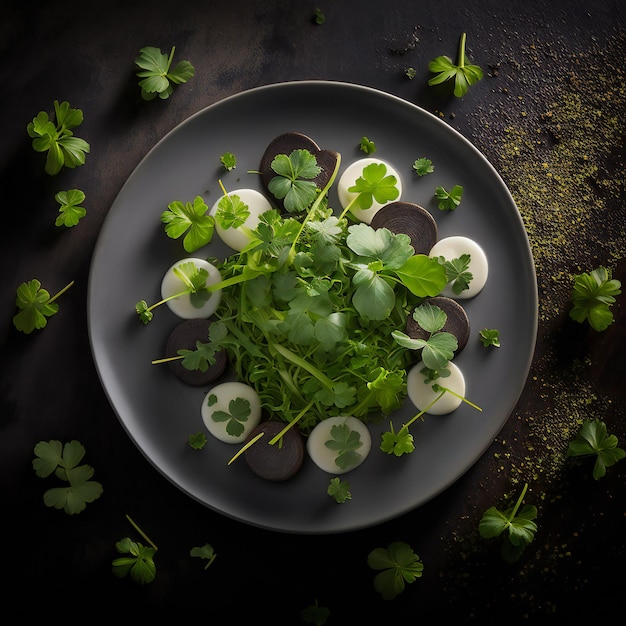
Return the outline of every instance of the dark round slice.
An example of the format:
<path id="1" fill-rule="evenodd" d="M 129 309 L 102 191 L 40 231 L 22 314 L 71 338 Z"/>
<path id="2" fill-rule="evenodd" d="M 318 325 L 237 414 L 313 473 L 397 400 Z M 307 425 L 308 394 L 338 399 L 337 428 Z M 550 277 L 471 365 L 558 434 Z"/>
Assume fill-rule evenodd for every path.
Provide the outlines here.
<path id="1" fill-rule="evenodd" d="M 427 210 L 416 204 L 403 201 L 396 201 L 386 205 L 375 213 L 370 224 L 372 228 L 376 229 L 384 227 L 396 234 L 405 234 L 409 236 L 416 254 L 427 254 L 437 241 L 438 235 L 438 228 L 435 220 Z"/>
<path id="2" fill-rule="evenodd" d="M 305 149 L 315 156 L 317 160 L 317 164 L 321 169 L 320 174 L 312 180 L 321 190 L 327 185 L 335 169 L 338 156 L 336 152 L 322 149 L 313 139 L 303 133 L 295 132 L 286 132 L 274 138 L 267 147 L 261 159 L 260 170 L 263 185 L 272 198 L 282 207 L 282 202 L 276 199 L 269 191 L 269 182 L 277 175 L 271 167 L 272 162 L 277 155 L 282 154 L 290 155 L 294 150 Z"/>
<path id="3" fill-rule="evenodd" d="M 305 449 L 303 437 L 295 427 L 288 429 L 282 437 L 282 441 L 271 445 L 269 443 L 275 435 L 282 431 L 286 424 L 275 420 L 270 420 L 261 423 L 251 432 L 246 441 L 249 441 L 261 432 L 265 433 L 263 437 L 248 448 L 245 453 L 246 460 L 251 470 L 260 477 L 272 481 L 284 481 L 293 477 L 301 467 L 305 456 Z"/>
<path id="4" fill-rule="evenodd" d="M 195 350 L 197 340 L 207 344 L 209 340 L 209 328 L 211 323 L 210 319 L 188 319 L 177 325 L 170 334 L 166 346 L 166 357 L 178 356 L 178 350 L 184 349 L 189 350 Z M 189 370 L 183 366 L 182 359 L 167 362 L 171 372 L 187 385 L 198 387 L 206 385 L 214 381 L 222 375 L 228 364 L 228 358 L 225 350 L 219 350 L 215 355 L 215 364 L 209 364 L 205 373 L 198 369 Z"/>
<path id="5" fill-rule="evenodd" d="M 436 296 L 424 300 L 421 304 L 429 303 L 442 309 L 447 314 L 447 319 L 441 331 L 452 333 L 457 339 L 458 347 L 454 354 L 459 354 L 465 347 L 469 339 L 470 333 L 470 324 L 469 319 L 465 310 L 456 300 L 443 296 Z M 406 324 L 406 334 L 415 339 L 421 339 L 428 340 L 430 333 L 421 328 L 414 319 L 411 311 Z"/>

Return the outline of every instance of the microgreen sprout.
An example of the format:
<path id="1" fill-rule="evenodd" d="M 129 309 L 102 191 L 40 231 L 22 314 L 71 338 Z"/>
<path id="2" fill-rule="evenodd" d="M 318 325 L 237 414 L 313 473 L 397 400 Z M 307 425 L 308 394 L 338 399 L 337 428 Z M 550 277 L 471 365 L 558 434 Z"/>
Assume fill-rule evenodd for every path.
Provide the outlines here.
<path id="1" fill-rule="evenodd" d="M 336 503 L 344 503 L 352 497 L 350 490 L 350 484 L 346 481 L 341 480 L 339 477 L 332 477 L 330 480 L 327 490 L 327 494 L 335 499 Z"/>
<path id="2" fill-rule="evenodd" d="M 186 261 L 173 268 L 173 272 L 186 287 L 180 291 L 149 306 L 145 300 L 141 300 L 136 304 L 135 309 L 141 320 L 146 325 L 153 319 L 153 315 L 152 311 L 157 307 L 171 300 L 185 295 L 189 295 L 194 306 L 201 306 L 210 298 L 210 293 L 207 287 L 206 281 L 208 277 L 208 273 L 206 269 L 197 267 L 192 261 Z"/>
<path id="3" fill-rule="evenodd" d="M 204 432 L 198 432 L 189 435 L 188 440 L 189 445 L 194 449 L 198 450 L 202 449 L 207 444 L 207 438 Z"/>
<path id="4" fill-rule="evenodd" d="M 421 177 L 433 172 L 435 168 L 431 160 L 424 157 L 420 157 L 414 161 L 412 168 L 417 175 Z"/>
<path id="5" fill-rule="evenodd" d="M 210 544 L 207 543 L 202 546 L 198 547 L 193 547 L 190 551 L 190 556 L 200 558 L 206 560 L 204 567 L 205 570 L 209 568 L 211 564 L 215 561 L 216 556 L 217 556 L 213 548 Z"/>
<path id="6" fill-rule="evenodd" d="M 567 453 L 567 457 L 596 457 L 593 469 L 593 477 L 596 481 L 606 475 L 606 468 L 613 465 L 626 456 L 626 451 L 617 447 L 618 441 L 616 435 L 608 435 L 606 424 L 598 419 L 587 419 L 583 423 L 575 439 L 569 442 Z"/>
<path id="7" fill-rule="evenodd" d="M 70 190 L 58 192 L 54 197 L 60 206 L 58 215 L 55 221 L 56 227 L 64 226 L 69 228 L 78 224 L 79 220 L 83 218 L 86 214 L 85 208 L 79 205 L 85 200 L 85 193 L 78 189 L 70 189 Z"/>
<path id="8" fill-rule="evenodd" d="M 129 575 L 132 581 L 138 584 L 143 585 L 150 583 L 156 578 L 156 567 L 154 561 L 154 556 L 158 548 L 130 517 L 126 515 L 128 521 L 149 545 L 144 547 L 143 543 L 132 541 L 128 536 L 115 543 L 115 547 L 118 553 L 125 555 L 112 560 L 112 573 L 119 578 L 123 578 Z"/>
<path id="9" fill-rule="evenodd" d="M 28 135 L 33 138 L 32 147 L 37 152 L 47 152 L 45 167 L 45 172 L 50 175 L 57 175 L 64 166 L 72 169 L 85 163 L 85 156 L 90 150 L 89 144 L 84 140 L 74 136 L 72 129 L 80 125 L 83 121 L 83 110 L 71 108 L 67 101 L 60 103 L 54 100 L 55 120 L 50 119 L 47 112 L 41 110 L 27 126 Z"/>
<path id="10" fill-rule="evenodd" d="M 500 334 L 498 329 L 492 329 L 484 328 L 479 331 L 479 337 L 481 342 L 484 347 L 491 347 L 489 346 L 497 347 L 501 347 L 500 338 Z"/>
<path id="11" fill-rule="evenodd" d="M 434 196 L 438 202 L 437 207 L 442 211 L 446 210 L 451 211 L 455 210 L 459 205 L 462 199 L 463 189 L 462 185 L 456 185 L 448 192 L 443 186 L 437 186 Z"/>
<path id="12" fill-rule="evenodd" d="M 502 536 L 500 554 L 504 560 L 511 563 L 517 561 L 526 547 L 533 541 L 537 526 L 533 520 L 537 517 L 537 510 L 535 506 L 527 505 L 520 509 L 523 500 L 528 488 L 528 483 L 526 483 L 515 505 L 503 511 L 499 510 L 495 507 L 491 507 L 485 511 L 479 523 L 479 532 L 481 537 L 488 539 Z"/>
<path id="13" fill-rule="evenodd" d="M 167 99 L 173 93 L 174 85 L 185 83 L 194 76 L 194 67 L 188 60 L 180 61 L 173 69 L 171 66 L 176 47 L 173 46 L 169 55 L 163 54 L 159 48 L 153 47 L 143 47 L 134 61 L 140 69 L 136 74 L 141 79 L 139 83 L 142 98 L 147 101 L 154 100 L 157 96 L 161 99 Z"/>
<path id="14" fill-rule="evenodd" d="M 621 282 L 612 278 L 610 270 L 601 266 L 588 273 L 584 272 L 574 276 L 574 284 L 571 295 L 572 306 L 568 317 L 582 324 L 586 319 L 594 330 L 603 331 L 613 323 L 613 314 L 610 309 L 615 300 L 615 296 L 621 294 Z"/>
<path id="15" fill-rule="evenodd" d="M 376 147 L 375 142 L 369 139 L 365 135 L 361 139 L 359 149 L 366 154 L 372 154 L 376 152 Z"/>
<path id="16" fill-rule="evenodd" d="M 85 454 L 85 448 L 80 442 L 73 440 L 64 444 L 57 440 L 38 442 L 34 449 L 36 458 L 31 462 L 37 476 L 44 478 L 53 474 L 57 478 L 67 482 L 68 486 L 48 489 L 44 494 L 43 498 L 46 506 L 64 510 L 68 514 L 78 514 L 86 508 L 86 504 L 94 501 L 99 498 L 103 491 L 102 485 L 98 482 L 91 480 L 94 474 L 94 469 L 90 466 L 85 464 L 79 465 Z"/>
<path id="17" fill-rule="evenodd" d="M 401 541 L 393 541 L 385 548 L 380 547 L 373 550 L 367 557 L 368 567 L 378 571 L 374 579 L 374 587 L 384 600 L 392 600 L 404 591 L 406 584 L 412 583 L 418 578 L 422 576 L 424 566 L 419 557 L 414 551 L 409 544 Z"/>
<path id="18" fill-rule="evenodd" d="M 74 281 L 71 282 L 53 296 L 50 296 L 49 292 L 41 287 L 40 281 L 34 278 L 28 282 L 22 283 L 17 290 L 16 305 L 20 310 L 13 318 L 13 323 L 16 329 L 26 334 L 30 334 L 33 330 L 44 328 L 47 324 L 47 319 L 58 312 L 58 304 L 54 301 L 73 285 Z"/>
<path id="19" fill-rule="evenodd" d="M 454 80 L 454 90 L 453 92 L 456 97 L 461 97 L 466 94 L 470 86 L 482 79 L 483 75 L 482 69 L 476 65 L 466 64 L 466 56 L 465 52 L 466 42 L 466 33 L 463 33 L 460 38 L 457 64 L 455 65 L 451 58 L 445 55 L 437 57 L 429 63 L 429 69 L 434 75 L 427 83 L 431 86 Z"/>
<path id="20" fill-rule="evenodd" d="M 231 171 L 236 168 L 237 162 L 236 156 L 230 152 L 226 152 L 220 156 L 220 161 L 223 167 L 227 171 Z"/>
<path id="21" fill-rule="evenodd" d="M 409 67 L 405 69 L 404 73 L 406 77 L 410 80 L 414 79 L 415 78 L 417 74 L 416 70 L 412 67 Z"/>

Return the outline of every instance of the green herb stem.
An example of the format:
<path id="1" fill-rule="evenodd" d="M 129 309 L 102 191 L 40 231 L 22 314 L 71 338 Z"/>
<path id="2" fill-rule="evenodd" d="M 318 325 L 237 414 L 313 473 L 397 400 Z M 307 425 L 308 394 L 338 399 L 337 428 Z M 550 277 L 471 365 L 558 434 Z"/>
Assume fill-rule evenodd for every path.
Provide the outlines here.
<path id="1" fill-rule="evenodd" d="M 334 387 L 334 382 L 313 365 L 290 350 L 279 344 L 272 344 L 275 350 L 285 358 L 308 372 L 320 381 L 327 388 L 332 391 Z"/>
<path id="2" fill-rule="evenodd" d="M 465 66 L 465 55 L 466 37 L 466 33 L 462 33 L 460 40 L 459 46 L 458 65 L 461 68 Z"/>
<path id="3" fill-rule="evenodd" d="M 139 534 L 153 547 L 155 551 L 158 549 L 157 547 L 151 540 L 143 531 L 134 521 L 130 516 L 126 514 L 126 518 Z"/>
<path id="4" fill-rule="evenodd" d="M 279 441 L 289 429 L 297 423 L 306 413 L 311 407 L 315 403 L 312 399 L 305 408 L 290 422 L 276 435 L 269 441 L 269 445 L 273 445 Z"/>
<path id="5" fill-rule="evenodd" d="M 74 280 L 73 280 L 48 300 L 48 304 L 52 303 L 55 300 L 68 290 L 74 284 Z"/>

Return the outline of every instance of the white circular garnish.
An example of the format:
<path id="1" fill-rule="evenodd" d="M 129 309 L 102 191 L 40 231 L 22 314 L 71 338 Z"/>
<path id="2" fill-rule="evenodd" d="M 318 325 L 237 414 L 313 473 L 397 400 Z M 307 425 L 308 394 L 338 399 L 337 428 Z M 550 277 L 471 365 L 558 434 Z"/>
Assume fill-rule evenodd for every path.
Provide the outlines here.
<path id="1" fill-rule="evenodd" d="M 432 406 L 428 406 L 442 393 L 432 389 L 433 381 L 428 380 L 421 371 L 425 366 L 421 360 L 407 372 L 407 392 L 410 399 L 419 411 L 425 411 L 429 414 L 436 415 L 448 414 L 456 409 L 460 405 L 465 394 L 465 380 L 461 371 L 452 361 L 448 362 L 446 368 L 450 370 L 450 377 L 440 378 L 434 381 L 442 387 L 446 387 L 459 396 L 446 392 Z"/>
<path id="2" fill-rule="evenodd" d="M 199 269 L 205 269 L 208 273 L 206 285 L 216 284 L 222 280 L 219 270 L 207 261 L 197 258 L 185 258 L 172 265 L 163 276 L 161 287 L 161 298 L 165 299 L 179 293 L 183 292 L 187 286 L 174 272 L 181 264 L 191 262 Z M 210 295 L 208 299 L 199 307 L 194 306 L 189 294 L 185 294 L 167 301 L 166 303 L 170 310 L 179 317 L 184 319 L 207 318 L 214 314 L 221 300 L 221 289 Z"/>
<path id="3" fill-rule="evenodd" d="M 307 440 L 307 451 L 310 457 L 319 468 L 328 473 L 335 474 L 342 474 L 354 469 L 364 461 L 371 449 L 371 437 L 368 427 L 360 420 L 351 416 L 328 417 L 317 424 L 311 432 Z M 354 450 L 351 445 L 341 446 L 349 437 L 348 444 L 357 441 Z"/>
<path id="4" fill-rule="evenodd" d="M 217 384 L 205 395 L 201 409 L 201 414 L 204 425 L 215 438 L 227 443 L 242 443 L 261 420 L 261 403 L 257 392 L 250 386 L 244 383 L 233 381 Z"/>
<path id="5" fill-rule="evenodd" d="M 396 179 L 396 186 L 398 190 L 398 196 L 388 201 L 390 202 L 399 200 L 402 193 L 402 185 L 400 176 L 396 169 L 388 163 L 379 159 L 370 157 L 355 161 L 344 171 L 339 180 L 337 186 L 337 191 L 340 204 L 344 210 L 357 195 L 357 193 L 348 191 L 348 189 L 355 185 L 357 179 L 362 177 L 364 168 L 372 164 L 381 164 L 386 166 L 386 175 L 393 175 Z M 387 202 L 381 204 L 377 202 L 375 198 L 372 198 L 372 204 L 370 208 L 366 209 L 352 208 L 351 213 L 357 218 L 363 222 L 369 224 L 377 211 L 384 206 Z"/>
<path id="6" fill-rule="evenodd" d="M 440 240 L 432 247 L 429 253 L 430 258 L 443 257 L 447 262 L 459 258 L 464 254 L 470 254 L 470 259 L 467 271 L 471 273 L 472 277 L 467 288 L 458 293 L 454 292 L 452 287 L 454 280 L 447 284 L 440 294 L 451 298 L 464 299 L 472 298 L 482 290 L 487 280 L 488 274 L 488 261 L 483 249 L 471 238 L 460 236 L 451 236 Z"/>
<path id="7" fill-rule="evenodd" d="M 237 202 L 235 195 L 243 204 L 247 205 L 248 215 L 243 223 L 236 226 L 231 226 L 225 229 L 217 220 L 215 224 L 215 228 L 221 240 L 227 245 L 235 250 L 239 251 L 243 250 L 250 241 L 249 232 L 255 229 L 259 222 L 260 215 L 273 208 L 265 196 L 259 192 L 253 189 L 244 188 L 228 192 L 227 196 Z M 218 210 L 220 202 L 224 201 L 225 195 L 215 202 L 210 210 L 209 214 L 215 217 Z"/>

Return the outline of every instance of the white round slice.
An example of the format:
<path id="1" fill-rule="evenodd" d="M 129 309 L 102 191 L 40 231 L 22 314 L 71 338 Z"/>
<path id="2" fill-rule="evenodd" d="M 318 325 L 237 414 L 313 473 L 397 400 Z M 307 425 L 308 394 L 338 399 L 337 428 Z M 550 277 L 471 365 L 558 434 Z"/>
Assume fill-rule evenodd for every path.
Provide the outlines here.
<path id="1" fill-rule="evenodd" d="M 204 269 L 209 273 L 205 284 L 210 285 L 220 282 L 222 278 L 218 269 L 204 259 L 194 258 L 185 258 L 173 264 L 164 275 L 161 285 L 161 297 L 165 299 L 183 291 L 187 287 L 173 271 L 177 267 L 186 262 L 193 262 L 199 269 Z M 221 300 L 221 290 L 214 291 L 205 303 L 200 307 L 194 306 L 188 294 L 177 297 L 166 302 L 171 311 L 179 317 L 185 319 L 207 318 L 214 314 Z"/>
<path id="2" fill-rule="evenodd" d="M 324 471 L 331 474 L 342 474 L 353 470 L 363 462 L 371 450 L 371 435 L 366 425 L 360 420 L 351 416 L 328 417 L 317 424 L 311 432 L 307 440 L 307 451 L 310 457 L 317 466 Z M 337 463 L 337 457 L 341 454 L 341 450 L 334 450 L 326 444 L 337 439 L 332 436 L 332 429 L 337 426 L 341 427 L 345 425 L 351 431 L 358 433 L 361 446 L 354 450 L 359 456 L 349 465 L 341 468 Z"/>
<path id="3" fill-rule="evenodd" d="M 242 443 L 259 423 L 261 418 L 261 403 L 257 392 L 250 386 L 244 383 L 233 381 L 217 384 L 205 395 L 201 409 L 201 414 L 204 425 L 215 438 L 227 443 Z"/>
<path id="4" fill-rule="evenodd" d="M 265 196 L 256 190 L 247 188 L 227 192 L 229 197 L 237 196 L 248 208 L 249 214 L 244 223 L 240 226 L 236 228 L 225 228 L 216 221 L 215 228 L 221 240 L 227 245 L 237 251 L 243 250 L 249 242 L 250 238 L 248 232 L 255 229 L 259 222 L 260 215 L 273 208 Z M 209 214 L 215 217 L 219 207 L 219 203 L 223 200 L 224 196 L 215 202 L 210 210 Z"/>
<path id="5" fill-rule="evenodd" d="M 432 415 L 442 415 L 450 413 L 459 407 L 465 394 L 465 379 L 460 369 L 453 362 L 448 362 L 447 367 L 450 371 L 450 376 L 446 378 L 441 378 L 436 381 L 441 386 L 449 389 L 460 397 L 447 392 L 425 412 Z M 420 372 L 424 367 L 423 361 L 419 361 L 407 372 L 407 392 L 410 399 L 419 411 L 425 411 L 434 400 L 440 395 L 441 391 L 433 391 L 431 382 Z"/>
<path id="6" fill-rule="evenodd" d="M 368 157 L 356 161 L 349 165 L 343 173 L 340 178 L 337 185 L 337 191 L 340 204 L 345 209 L 352 200 L 359 194 L 348 191 L 362 175 L 364 168 L 373 163 L 386 165 L 387 170 L 386 175 L 393 175 L 396 179 L 396 186 L 399 192 L 397 197 L 389 201 L 396 201 L 400 199 L 402 192 L 402 184 L 400 176 L 395 168 L 385 161 L 376 158 Z M 385 205 L 380 204 L 373 197 L 372 206 L 368 209 L 361 209 L 355 208 L 351 209 L 352 214 L 361 221 L 369 224 L 377 211 Z"/>
<path id="7" fill-rule="evenodd" d="M 440 240 L 433 246 L 429 252 L 430 258 L 439 257 L 444 257 L 446 261 L 450 261 L 459 257 L 464 254 L 470 254 L 470 260 L 468 270 L 472 275 L 472 279 L 469 283 L 468 288 L 457 294 L 452 291 L 452 283 L 448 283 L 441 292 L 441 295 L 458 299 L 468 299 L 473 297 L 479 293 L 483 288 L 487 280 L 488 274 L 488 263 L 486 255 L 483 250 L 475 240 L 462 236 L 451 236 Z"/>

